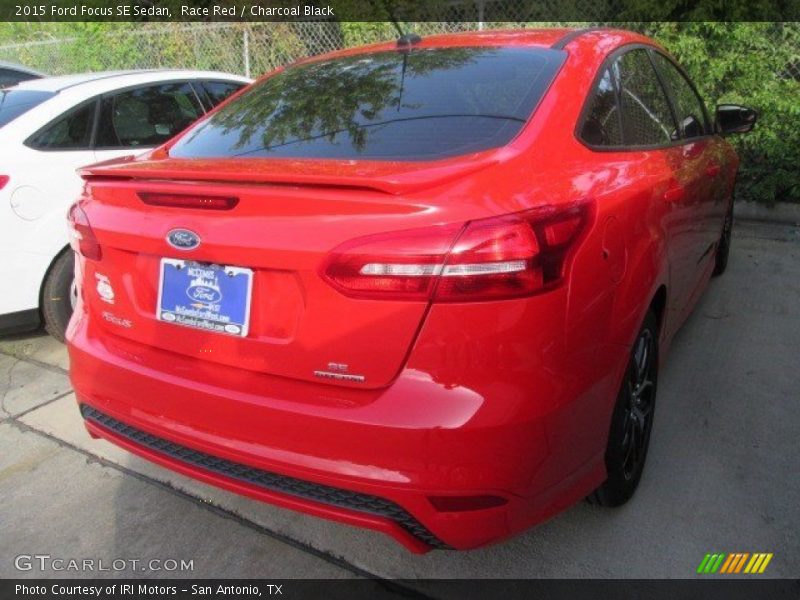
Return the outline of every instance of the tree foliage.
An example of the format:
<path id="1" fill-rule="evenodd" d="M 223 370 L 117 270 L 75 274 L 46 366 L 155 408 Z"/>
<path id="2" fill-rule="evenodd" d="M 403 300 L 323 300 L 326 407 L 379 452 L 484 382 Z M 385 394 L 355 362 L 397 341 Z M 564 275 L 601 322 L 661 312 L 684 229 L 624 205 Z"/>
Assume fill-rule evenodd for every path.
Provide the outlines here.
<path id="1" fill-rule="evenodd" d="M 729 138 L 737 147 L 742 161 L 737 186 L 737 198 L 771 204 L 777 201 L 800 202 L 800 23 L 731 23 L 701 22 L 697 23 L 657 23 L 642 27 L 644 32 L 655 37 L 688 71 L 711 110 L 718 104 L 727 102 L 742 104 L 757 110 L 760 117 L 754 131 L 745 135 L 736 135 Z"/>

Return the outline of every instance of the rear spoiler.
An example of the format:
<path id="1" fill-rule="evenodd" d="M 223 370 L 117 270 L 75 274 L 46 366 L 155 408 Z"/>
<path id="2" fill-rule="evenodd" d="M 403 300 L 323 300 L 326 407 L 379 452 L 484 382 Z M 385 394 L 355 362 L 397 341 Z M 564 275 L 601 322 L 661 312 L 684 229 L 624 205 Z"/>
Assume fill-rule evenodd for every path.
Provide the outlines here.
<path id="1" fill-rule="evenodd" d="M 87 181 L 131 180 L 203 182 L 333 187 L 355 189 L 369 189 L 390 194 L 400 194 L 412 192 L 442 184 L 497 164 L 504 148 L 435 162 L 383 162 L 371 161 L 249 158 L 245 159 L 158 159 L 126 157 L 82 168 L 77 173 Z"/>

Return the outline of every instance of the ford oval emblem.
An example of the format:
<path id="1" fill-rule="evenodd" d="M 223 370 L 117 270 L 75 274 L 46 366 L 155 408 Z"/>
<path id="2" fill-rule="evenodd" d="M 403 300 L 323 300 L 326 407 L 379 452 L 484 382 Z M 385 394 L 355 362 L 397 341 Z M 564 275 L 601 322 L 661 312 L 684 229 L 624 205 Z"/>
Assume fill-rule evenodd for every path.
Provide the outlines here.
<path id="1" fill-rule="evenodd" d="M 213 281 L 206 281 L 201 278 L 197 278 L 192 282 L 185 292 L 190 299 L 203 304 L 209 305 L 219 303 L 222 299 L 223 295 L 218 285 Z"/>
<path id="2" fill-rule="evenodd" d="M 186 229 L 173 229 L 167 234 L 166 239 L 169 244 L 174 248 L 181 250 L 191 250 L 198 247 L 200 244 L 200 239 L 198 235 L 191 231 Z"/>

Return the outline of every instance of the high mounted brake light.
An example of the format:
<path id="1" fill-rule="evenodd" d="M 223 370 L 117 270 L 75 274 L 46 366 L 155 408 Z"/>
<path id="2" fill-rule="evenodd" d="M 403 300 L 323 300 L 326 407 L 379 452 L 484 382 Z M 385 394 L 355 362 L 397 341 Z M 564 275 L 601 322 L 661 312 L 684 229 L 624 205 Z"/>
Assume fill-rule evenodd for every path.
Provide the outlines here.
<path id="1" fill-rule="evenodd" d="M 357 298 L 458 302 L 503 299 L 533 295 L 556 287 L 562 280 L 567 257 L 587 226 L 590 215 L 590 203 L 583 203 L 560 207 L 542 207 L 508 215 L 472 221 L 464 225 L 448 225 L 374 235 L 349 241 L 334 250 L 322 267 L 322 276 L 343 294 Z"/>
<path id="2" fill-rule="evenodd" d="M 235 197 L 228 197 L 186 194 L 164 193 L 138 192 L 138 195 L 143 202 L 148 205 L 181 208 L 186 208 L 210 210 L 231 210 L 238 204 L 239 199 Z"/>

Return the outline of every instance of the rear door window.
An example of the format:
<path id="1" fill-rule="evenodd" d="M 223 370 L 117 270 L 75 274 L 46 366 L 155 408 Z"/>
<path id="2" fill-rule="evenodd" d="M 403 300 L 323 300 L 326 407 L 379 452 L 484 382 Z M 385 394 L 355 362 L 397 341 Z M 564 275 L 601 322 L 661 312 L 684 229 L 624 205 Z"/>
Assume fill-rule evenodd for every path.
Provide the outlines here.
<path id="1" fill-rule="evenodd" d="M 187 133 L 169 151 L 175 157 L 295 157 L 347 159 L 428 160 L 484 150 L 505 145 L 523 128 L 566 57 L 563 51 L 539 48 L 466 47 L 399 50 L 349 56 L 291 67 L 255 85 Z"/>
<path id="2" fill-rule="evenodd" d="M 626 52 L 618 60 L 620 95 L 620 106 L 622 118 L 623 138 L 626 146 L 650 146 L 667 145 L 679 137 L 669 104 L 646 50 L 641 48 Z"/>
<path id="3" fill-rule="evenodd" d="M 592 96 L 591 103 L 584 119 L 580 134 L 582 139 L 588 144 L 595 146 L 623 146 L 622 120 L 619 108 L 619 65 L 615 63 L 605 68 Z"/>
<path id="4" fill-rule="evenodd" d="M 91 101 L 70 110 L 35 134 L 27 142 L 29 146 L 41 150 L 89 150 L 96 109 L 96 101 Z"/>
<path id="5" fill-rule="evenodd" d="M 710 129 L 703 103 L 687 79 L 669 59 L 659 53 L 654 52 L 653 56 L 660 74 L 671 97 L 682 137 L 687 138 L 699 137 L 706 134 Z"/>
<path id="6" fill-rule="evenodd" d="M 179 82 L 154 85 L 126 91 L 104 97 L 101 104 L 100 115 L 95 144 L 96 149 L 149 147 L 159 145 L 183 130 L 203 114 L 203 109 L 189 82 Z"/>

